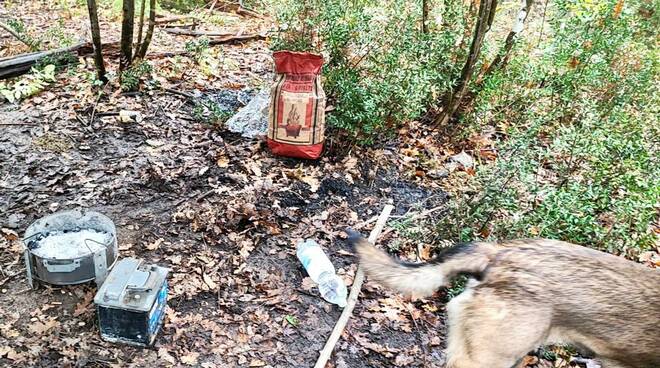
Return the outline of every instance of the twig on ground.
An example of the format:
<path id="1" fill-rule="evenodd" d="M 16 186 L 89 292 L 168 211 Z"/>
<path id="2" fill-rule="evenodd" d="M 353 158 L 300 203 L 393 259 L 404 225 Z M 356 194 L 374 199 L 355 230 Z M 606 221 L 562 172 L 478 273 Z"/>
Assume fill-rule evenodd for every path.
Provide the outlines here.
<path id="1" fill-rule="evenodd" d="M 193 16 L 189 16 L 187 15 L 185 16 L 181 16 L 163 17 L 159 18 L 161 19 L 156 19 L 155 22 L 156 25 L 171 23 L 186 20 L 192 19 L 196 22 L 197 18 Z M 156 15 L 157 18 L 161 16 L 157 15 Z"/>
<path id="2" fill-rule="evenodd" d="M 162 29 L 168 33 L 177 35 L 198 36 L 229 36 L 234 34 L 227 32 L 209 31 L 198 31 L 189 29 L 185 29 L 180 27 L 168 27 Z"/>
<path id="3" fill-rule="evenodd" d="M 435 212 L 441 209 L 445 208 L 444 204 L 443 206 L 439 206 L 426 210 L 415 215 L 407 219 L 404 218 L 404 221 L 409 221 L 409 222 L 418 220 L 426 217 L 434 212 Z M 390 227 L 390 228 L 386 229 L 382 234 L 384 236 L 390 233 L 396 229 Z"/>
<path id="4" fill-rule="evenodd" d="M 174 89 L 170 88 L 163 88 L 163 91 L 169 93 L 187 98 L 191 100 L 195 98 L 194 97 L 192 94 Z"/>
<path id="5" fill-rule="evenodd" d="M 364 272 L 361 266 L 358 267 L 348 299 L 347 304 L 338 320 L 317 361 L 314 368 L 324 368 L 331 355 L 335 345 L 341 336 L 356 304 L 360 291 L 362 285 L 364 281 Z M 390 205 L 386 205 L 377 220 L 376 225 L 369 235 L 368 242 L 374 243 L 382 231 L 394 206 Z"/>
<path id="6" fill-rule="evenodd" d="M 239 6 L 236 12 L 238 14 L 244 16 L 250 16 L 258 18 L 263 18 L 263 15 L 251 9 L 247 8 L 243 5 L 243 0 L 239 0 Z"/>
<path id="7" fill-rule="evenodd" d="M 33 49 L 34 45 L 32 44 L 13 29 L 13 28 L 6 24 L 2 22 L 0 22 L 0 28 L 4 29 L 6 31 L 18 40 L 27 46 L 31 49 Z"/>
<path id="8" fill-rule="evenodd" d="M 263 34 L 239 34 L 235 35 L 231 35 L 214 38 L 209 39 L 209 45 L 213 45 L 229 43 L 234 42 L 241 42 L 254 40 L 261 39 L 265 39 L 267 35 Z"/>
<path id="9" fill-rule="evenodd" d="M 355 230 L 359 230 L 373 222 L 375 222 L 378 218 L 378 216 L 373 216 L 373 217 L 367 220 L 357 224 L 354 226 L 351 227 Z"/>

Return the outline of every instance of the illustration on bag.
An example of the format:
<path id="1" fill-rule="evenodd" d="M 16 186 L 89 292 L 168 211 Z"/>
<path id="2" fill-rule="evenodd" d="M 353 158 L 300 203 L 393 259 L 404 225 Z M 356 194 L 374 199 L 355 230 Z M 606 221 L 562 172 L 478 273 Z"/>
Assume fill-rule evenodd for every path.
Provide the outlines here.
<path id="1" fill-rule="evenodd" d="M 295 105 L 289 112 L 286 123 L 285 128 L 287 137 L 291 136 L 292 137 L 296 138 L 299 136 L 302 126 L 300 123 L 300 116 Z"/>
<path id="2" fill-rule="evenodd" d="M 291 157 L 314 159 L 319 157 L 323 148 L 325 120 L 325 94 L 322 88 L 320 73 L 323 62 L 322 56 L 309 53 L 282 51 L 273 53 L 275 62 L 276 80 L 272 87 L 269 116 L 268 145 L 274 154 Z"/>

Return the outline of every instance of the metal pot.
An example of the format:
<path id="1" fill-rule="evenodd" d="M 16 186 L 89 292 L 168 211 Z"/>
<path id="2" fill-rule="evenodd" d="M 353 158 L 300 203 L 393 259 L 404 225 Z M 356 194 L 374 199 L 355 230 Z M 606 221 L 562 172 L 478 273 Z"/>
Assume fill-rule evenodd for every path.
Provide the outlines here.
<path id="1" fill-rule="evenodd" d="M 116 229 L 114 223 L 106 216 L 93 211 L 70 210 L 58 212 L 44 217 L 36 221 L 29 226 L 24 234 L 23 243 L 28 282 L 34 288 L 36 281 L 57 285 L 67 285 L 83 283 L 94 280 L 100 286 L 106 278 L 108 271 L 114 264 L 118 256 Z M 39 236 L 45 236 L 53 232 L 73 232 L 81 229 L 89 229 L 108 233 L 112 236 L 109 243 L 96 246 L 97 250 L 76 257 L 56 256 L 45 258 L 33 252 L 33 244 Z"/>

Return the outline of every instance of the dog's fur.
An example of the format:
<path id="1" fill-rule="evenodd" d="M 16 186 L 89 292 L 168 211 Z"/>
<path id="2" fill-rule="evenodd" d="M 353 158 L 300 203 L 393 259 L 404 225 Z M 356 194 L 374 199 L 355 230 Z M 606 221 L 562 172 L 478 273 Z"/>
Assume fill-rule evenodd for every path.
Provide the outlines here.
<path id="1" fill-rule="evenodd" d="M 429 296 L 439 288 L 448 285 L 453 277 L 463 273 L 471 277 L 464 292 L 450 301 L 447 307 L 449 334 L 447 350 L 447 368 L 514 368 L 526 354 L 542 345 L 562 343 L 570 344 L 590 354 L 594 354 L 605 368 L 660 368 L 660 272 L 616 256 L 561 241 L 541 239 L 511 241 L 499 244 L 477 242 L 449 248 L 432 261 L 424 264 L 405 263 L 394 259 L 372 245 L 358 234 L 349 230 L 349 242 L 354 245 L 365 273 L 370 279 L 413 298 Z"/>

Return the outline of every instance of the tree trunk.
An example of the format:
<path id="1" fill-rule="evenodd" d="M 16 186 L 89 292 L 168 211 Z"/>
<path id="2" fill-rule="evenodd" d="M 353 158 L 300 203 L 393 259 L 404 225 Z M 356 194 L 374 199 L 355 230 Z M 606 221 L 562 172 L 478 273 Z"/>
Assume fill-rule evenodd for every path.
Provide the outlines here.
<path id="1" fill-rule="evenodd" d="M 156 9 L 156 0 L 149 0 L 149 22 L 146 34 L 143 42 L 140 46 L 140 48 L 137 52 L 137 57 L 144 59 L 146 55 L 149 46 L 152 38 L 155 25 Z"/>
<path id="2" fill-rule="evenodd" d="M 444 110 L 436 121 L 436 125 L 443 125 L 447 123 L 449 119 L 453 116 L 459 106 L 468 86 L 473 74 L 475 66 L 479 58 L 484 37 L 489 30 L 492 23 L 497 5 L 497 0 L 481 0 L 473 38 L 470 48 L 468 57 L 461 73 L 461 76 L 452 89 L 453 93 L 450 96 Z"/>
<path id="3" fill-rule="evenodd" d="M 134 0 L 123 0 L 122 15 L 121 42 L 120 69 L 119 67 L 120 72 L 129 68 L 132 62 L 133 51 L 132 49 L 134 25 L 134 15 L 135 11 Z"/>
<path id="4" fill-rule="evenodd" d="M 141 0 L 140 7 L 139 22 L 137 40 L 136 46 L 136 50 L 139 50 L 141 46 L 142 40 L 143 29 L 144 21 L 144 16 L 146 0 Z"/>
<path id="5" fill-rule="evenodd" d="M 422 33 L 424 34 L 428 34 L 428 19 L 429 11 L 430 3 L 429 5 L 430 0 L 422 0 Z"/>
<path id="6" fill-rule="evenodd" d="M 505 41 L 503 48 L 489 65 L 482 78 L 487 76 L 496 70 L 505 67 L 508 62 L 512 48 L 517 40 L 517 35 L 522 31 L 525 22 L 531 9 L 533 2 L 532 0 L 522 0 L 521 8 L 517 16 L 517 18 L 512 29 L 509 33 Z"/>
<path id="7" fill-rule="evenodd" d="M 102 47 L 99 23 L 97 11 L 97 7 L 96 0 L 87 0 L 90 21 L 92 40 L 94 51 L 94 60 L 97 72 L 97 78 L 104 83 L 108 81 L 105 74 L 106 74 L 102 52 Z"/>

